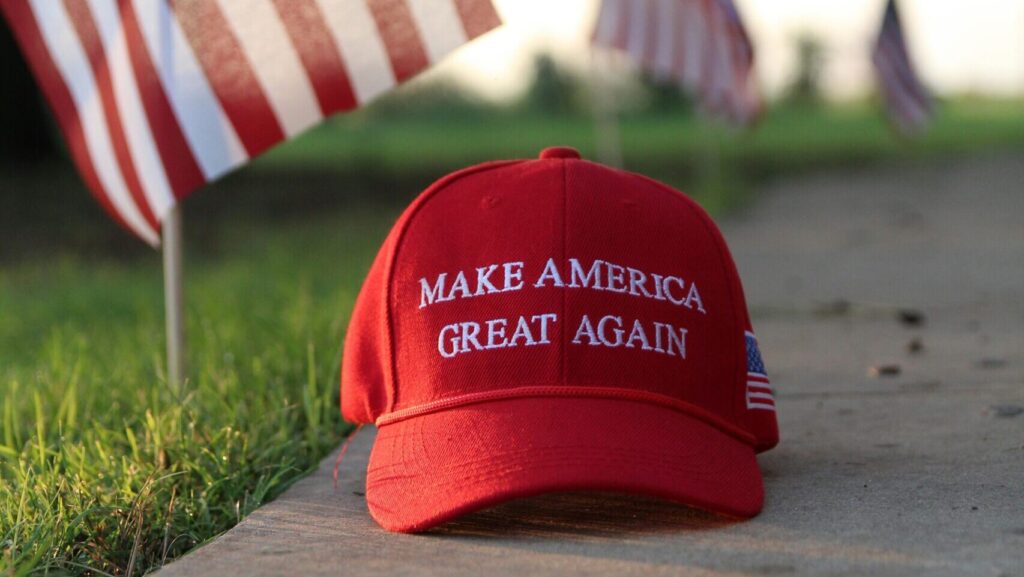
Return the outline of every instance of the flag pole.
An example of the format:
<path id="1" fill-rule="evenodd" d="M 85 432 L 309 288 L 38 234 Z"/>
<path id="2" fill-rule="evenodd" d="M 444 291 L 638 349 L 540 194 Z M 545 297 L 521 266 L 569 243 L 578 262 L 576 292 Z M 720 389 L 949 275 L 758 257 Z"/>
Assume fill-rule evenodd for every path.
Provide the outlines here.
<path id="1" fill-rule="evenodd" d="M 612 72 L 611 55 L 609 50 L 591 47 L 591 61 L 595 87 L 592 103 L 595 116 L 596 144 L 597 159 L 603 164 L 616 168 L 623 168 L 623 160 L 620 129 L 616 112 L 616 100 L 612 83 Z"/>
<path id="2" fill-rule="evenodd" d="M 180 203 L 175 203 L 162 222 L 163 240 L 163 253 L 167 354 L 167 381 L 174 388 L 180 387 L 185 379 L 185 332 L 183 302 L 183 268 L 182 209 Z"/>

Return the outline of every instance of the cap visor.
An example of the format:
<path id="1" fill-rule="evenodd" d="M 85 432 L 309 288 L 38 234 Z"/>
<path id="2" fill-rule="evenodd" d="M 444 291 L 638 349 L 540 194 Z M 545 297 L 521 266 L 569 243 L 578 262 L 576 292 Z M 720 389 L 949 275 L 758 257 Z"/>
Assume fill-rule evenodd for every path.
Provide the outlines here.
<path id="1" fill-rule="evenodd" d="M 551 492 L 589 490 L 628 492 L 660 497 L 729 516 L 750 517 L 762 510 L 763 486 L 753 447 L 703 421 L 679 411 L 649 403 L 611 399 L 544 397 L 490 401 L 417 416 L 381 426 L 371 453 L 367 475 L 366 497 L 372 517 L 387 531 L 420 532 L 461 515 L 513 499 Z"/>

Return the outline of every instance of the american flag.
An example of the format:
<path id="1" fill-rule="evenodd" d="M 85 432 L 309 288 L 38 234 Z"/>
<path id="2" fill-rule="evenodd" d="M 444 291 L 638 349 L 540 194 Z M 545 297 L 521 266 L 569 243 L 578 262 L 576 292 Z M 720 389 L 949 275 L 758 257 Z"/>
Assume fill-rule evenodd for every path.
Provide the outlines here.
<path id="1" fill-rule="evenodd" d="M 638 65 L 660 79 L 673 81 L 697 96 L 702 109 L 738 124 L 750 124 L 758 118 L 762 109 L 761 97 L 753 73 L 753 48 L 739 14 L 732 0 L 603 0 L 592 39 L 594 46 L 622 50 Z"/>
<path id="2" fill-rule="evenodd" d="M 160 223 L 173 205 L 200 187 L 337 112 L 358 107 L 437 62 L 454 49 L 501 23 L 490 0 L 0 0 L 0 6 L 49 102 L 87 186 L 114 219 L 152 245 L 160 244 Z"/>
<path id="3" fill-rule="evenodd" d="M 775 411 L 774 394 L 758 346 L 756 336 L 748 330 L 745 334 L 746 350 L 747 354 L 746 405 L 748 409 L 755 409 Z"/>
<path id="4" fill-rule="evenodd" d="M 913 67 L 906 44 L 898 12 L 894 0 L 888 0 L 884 14 L 881 27 L 872 52 L 872 59 L 880 84 L 890 122 L 900 133 L 909 135 L 921 131 L 929 124 L 934 112 L 934 104 L 930 93 L 920 80 Z"/>

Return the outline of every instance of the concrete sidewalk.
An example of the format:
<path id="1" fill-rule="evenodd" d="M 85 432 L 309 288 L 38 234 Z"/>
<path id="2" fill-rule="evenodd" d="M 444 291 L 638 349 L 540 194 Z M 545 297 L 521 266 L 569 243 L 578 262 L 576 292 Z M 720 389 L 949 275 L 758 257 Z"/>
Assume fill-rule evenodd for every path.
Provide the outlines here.
<path id="1" fill-rule="evenodd" d="M 387 534 L 369 519 L 361 490 L 373 431 L 362 431 L 346 457 L 338 490 L 332 488 L 333 455 L 324 460 L 319 470 L 215 541 L 159 571 L 160 577 L 247 575 L 664 575 L 1024 575 L 1024 160 L 1007 156 L 946 164 L 809 177 L 766 188 L 755 206 L 722 224 L 739 265 L 768 369 L 777 388 L 782 444 L 761 457 L 767 496 L 764 513 L 750 522 L 732 523 L 665 502 L 610 495 L 549 496 L 510 504 L 465 518 L 420 536 Z M 900 374 L 876 376 L 871 367 Z"/>

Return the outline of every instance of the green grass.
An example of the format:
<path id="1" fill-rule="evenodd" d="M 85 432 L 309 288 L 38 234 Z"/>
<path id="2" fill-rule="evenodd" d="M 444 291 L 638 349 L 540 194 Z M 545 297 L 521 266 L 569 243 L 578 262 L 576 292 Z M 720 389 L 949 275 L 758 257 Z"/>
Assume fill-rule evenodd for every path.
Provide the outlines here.
<path id="1" fill-rule="evenodd" d="M 230 259 L 195 258 L 187 272 L 191 380 L 179 391 L 164 382 L 161 280 L 158 255 L 132 263 L 90 262 L 68 257 L 9 267 L 0 279 L 0 575 L 21 575 L 55 570 L 137 576 L 228 528 L 314 466 L 338 442 L 345 430 L 338 411 L 339 348 L 354 296 L 392 217 L 358 210 L 343 218 L 323 218 L 304 226 L 285 226 L 268 233 L 254 228 L 236 230 L 224 243 Z"/>
<path id="2" fill-rule="evenodd" d="M 79 246 L 98 230 L 114 230 L 109 223 L 70 226 L 76 207 L 90 207 L 80 190 L 61 190 L 82 203 L 60 213 L 61 195 L 48 196 L 72 248 L 42 250 L 0 265 L 0 575 L 84 573 L 138 576 L 225 530 L 311 469 L 347 432 L 336 407 L 339 351 L 352 303 L 372 258 L 399 207 L 429 181 L 455 168 L 486 159 L 534 156 L 544 145 L 569 144 L 594 157 L 593 123 L 586 117 L 549 118 L 501 113 L 485 118 L 375 118 L 372 110 L 336 120 L 275 151 L 187 204 L 190 254 L 187 272 L 190 381 L 178 391 L 165 384 L 161 274 L 158 254 L 140 250 L 97 256 Z M 937 158 L 985 148 L 1024 148 L 1024 108 L 1017 103 L 948 105 L 931 133 L 908 144 L 892 137 L 875 109 L 857 108 L 808 112 L 774 110 L 752 134 L 730 133 L 684 116 L 630 115 L 620 124 L 627 167 L 661 178 L 690 192 L 715 213 L 742 201 L 752 184 L 774 176 L 825 167 Z M 2 209 L 0 241 L 32 246 L 49 236 L 21 222 L 23 212 Z M 47 188 L 72 186 L 68 177 L 39 172 L 4 178 L 6 184 L 44 194 Z M 285 218 L 278 209 L 296 201 L 332 210 L 308 210 Z M 383 197 L 372 206 L 351 196 Z M 134 242 L 114 235 L 122 245 Z"/>

